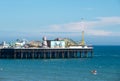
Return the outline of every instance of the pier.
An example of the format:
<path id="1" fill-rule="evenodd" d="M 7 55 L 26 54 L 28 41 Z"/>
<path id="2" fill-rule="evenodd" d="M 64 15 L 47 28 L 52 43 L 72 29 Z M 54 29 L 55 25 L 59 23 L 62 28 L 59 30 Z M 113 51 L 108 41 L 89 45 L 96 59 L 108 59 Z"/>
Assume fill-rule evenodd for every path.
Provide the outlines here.
<path id="1" fill-rule="evenodd" d="M 41 41 L 34 41 L 28 42 L 28 41 L 24 39 L 25 40 L 21 40 L 17 39 L 15 43 L 12 45 L 8 44 L 4 41 L 5 42 L 2 42 L 0 50 L 0 59 L 58 59 L 62 58 L 60 59 L 67 58 L 89 58 L 93 57 L 93 47 L 88 45 L 87 46 L 84 40 L 84 31 L 82 31 L 82 39 L 80 43 L 78 43 L 71 39 L 67 38 L 57 38 L 53 40 L 46 40 L 48 39 L 44 36 L 42 39 L 42 43 Z"/>
<path id="2" fill-rule="evenodd" d="M 75 49 L 71 48 L 19 48 L 21 49 L 15 48 L 6 48 L 0 49 L 0 59 L 58 59 L 62 58 L 60 59 L 67 58 L 87 58 L 91 57 L 89 58 L 93 57 L 93 48 L 91 47 L 87 47 L 89 48 L 73 48 Z"/>

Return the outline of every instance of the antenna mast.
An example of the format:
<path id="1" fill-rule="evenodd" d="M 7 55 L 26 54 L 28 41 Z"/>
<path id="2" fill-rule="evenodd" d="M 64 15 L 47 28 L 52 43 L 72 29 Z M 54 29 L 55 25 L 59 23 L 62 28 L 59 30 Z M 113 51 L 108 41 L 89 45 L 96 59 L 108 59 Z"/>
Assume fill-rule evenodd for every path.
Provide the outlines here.
<path id="1" fill-rule="evenodd" d="M 83 18 L 81 18 L 81 22 L 82 30 L 82 39 L 80 43 L 81 46 L 85 46 L 84 33 L 84 27 Z"/>

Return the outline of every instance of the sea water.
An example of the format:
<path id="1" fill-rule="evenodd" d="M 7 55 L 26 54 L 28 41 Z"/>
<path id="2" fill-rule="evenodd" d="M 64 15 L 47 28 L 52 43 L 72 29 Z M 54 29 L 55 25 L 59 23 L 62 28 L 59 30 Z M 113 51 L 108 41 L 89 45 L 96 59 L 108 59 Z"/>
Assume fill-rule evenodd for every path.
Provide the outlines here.
<path id="1" fill-rule="evenodd" d="M 92 58 L 86 58 L 68 59 L 1 59 L 0 62 L 0 81 L 120 81 L 120 46 L 94 46 L 94 57 Z M 91 72 L 91 71 L 95 70 L 97 71 L 96 75 Z"/>

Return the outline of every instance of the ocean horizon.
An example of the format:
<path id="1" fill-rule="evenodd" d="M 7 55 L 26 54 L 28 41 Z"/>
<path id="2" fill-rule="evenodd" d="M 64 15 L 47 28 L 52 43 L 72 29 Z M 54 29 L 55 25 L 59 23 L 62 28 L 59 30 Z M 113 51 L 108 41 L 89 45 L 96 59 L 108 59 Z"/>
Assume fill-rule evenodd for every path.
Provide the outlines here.
<path id="1" fill-rule="evenodd" d="M 94 45 L 94 57 L 92 58 L 85 58 L 61 59 L 0 59 L 0 81 L 120 81 L 120 60 L 120 46 L 115 46 L 101 45 Z M 90 72 L 94 70 L 98 71 L 97 72 L 96 74 L 92 74 L 94 73 Z"/>

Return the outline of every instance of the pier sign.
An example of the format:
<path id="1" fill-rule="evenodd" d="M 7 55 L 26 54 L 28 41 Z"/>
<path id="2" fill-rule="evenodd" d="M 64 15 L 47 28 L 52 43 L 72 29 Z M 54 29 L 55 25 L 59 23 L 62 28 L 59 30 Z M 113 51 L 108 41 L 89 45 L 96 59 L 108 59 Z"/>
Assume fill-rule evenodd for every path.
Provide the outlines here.
<path id="1" fill-rule="evenodd" d="M 50 46 L 52 48 L 65 48 L 65 41 L 51 41 Z"/>

